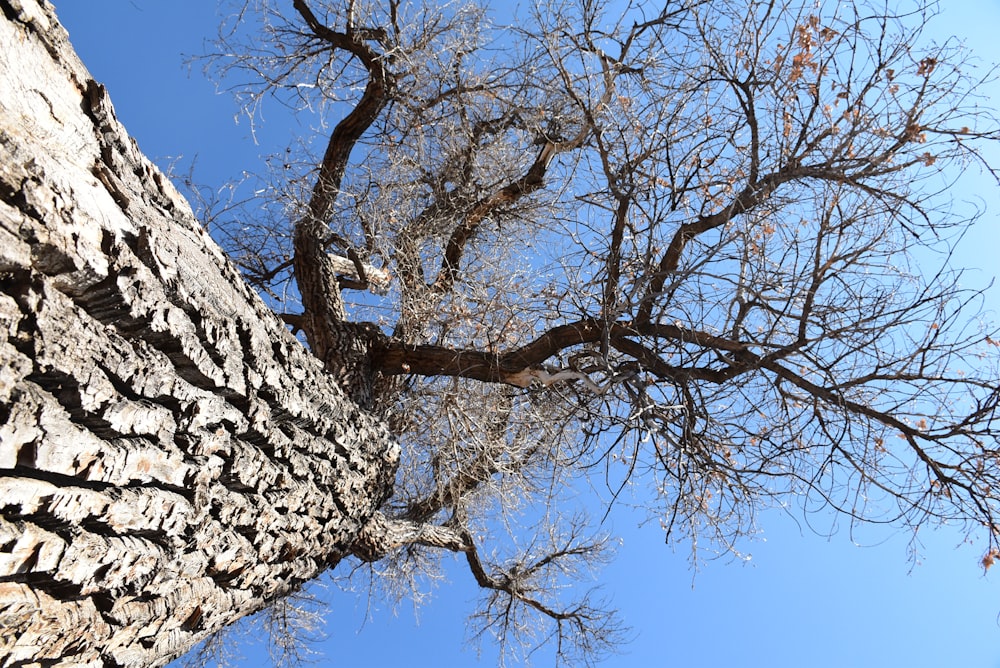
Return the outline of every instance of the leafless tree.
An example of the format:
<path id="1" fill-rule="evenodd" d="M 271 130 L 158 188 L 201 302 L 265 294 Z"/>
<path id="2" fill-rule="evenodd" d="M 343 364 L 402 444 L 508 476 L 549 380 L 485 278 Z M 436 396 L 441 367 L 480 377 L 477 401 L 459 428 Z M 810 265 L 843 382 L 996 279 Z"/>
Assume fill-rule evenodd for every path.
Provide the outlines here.
<path id="1" fill-rule="evenodd" d="M 556 581 L 599 557 L 607 545 L 566 494 L 588 480 L 612 502 L 634 488 L 670 536 L 707 537 L 726 550 L 753 527 L 754 512 L 773 503 L 800 503 L 805 511 L 833 508 L 856 521 L 906 525 L 957 521 L 984 542 L 987 562 L 998 554 L 998 333 L 976 320 L 981 294 L 961 286 L 950 252 L 978 213 L 948 198 L 952 179 L 965 168 L 992 170 L 979 156 L 985 140 L 997 140 L 997 119 L 975 92 L 983 81 L 956 40 L 931 40 L 935 3 L 690 0 L 643 1 L 545 0 L 506 16 L 474 4 L 373 0 L 241 3 L 222 33 L 212 70 L 237 95 L 251 119 L 270 96 L 299 112 L 312 132 L 272 159 L 256 198 L 214 224 L 240 265 L 354 399 L 384 417 L 404 447 L 394 493 L 353 550 L 358 559 L 405 578 L 432 568 L 441 551 L 462 552 L 487 599 L 474 618 L 506 646 L 550 640 L 530 637 L 541 617 L 563 656 L 595 658 L 618 642 L 618 623 L 591 595 L 575 601 L 558 596 Z"/>

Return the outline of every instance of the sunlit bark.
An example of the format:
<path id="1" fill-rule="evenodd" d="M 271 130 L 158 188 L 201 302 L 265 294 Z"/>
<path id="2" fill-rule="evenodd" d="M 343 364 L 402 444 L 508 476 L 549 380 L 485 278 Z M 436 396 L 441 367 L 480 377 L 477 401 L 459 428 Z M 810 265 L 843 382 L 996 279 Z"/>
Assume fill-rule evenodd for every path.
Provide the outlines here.
<path id="1" fill-rule="evenodd" d="M 0 89 L 0 392 L 0 665 L 148 666 L 165 664 L 208 635 L 290 593 L 340 561 L 390 490 L 399 450 L 385 429 L 351 402 L 244 282 L 198 223 L 168 180 L 141 154 L 116 119 L 107 94 L 78 61 L 50 7 L 26 0 L 0 3 Z"/>

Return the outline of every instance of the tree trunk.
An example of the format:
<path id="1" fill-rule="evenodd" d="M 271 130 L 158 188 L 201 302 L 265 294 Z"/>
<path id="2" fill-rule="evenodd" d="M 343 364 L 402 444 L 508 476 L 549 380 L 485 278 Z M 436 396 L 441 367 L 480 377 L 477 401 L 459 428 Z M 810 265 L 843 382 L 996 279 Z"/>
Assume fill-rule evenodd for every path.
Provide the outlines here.
<path id="1" fill-rule="evenodd" d="M 350 402 L 227 262 L 166 178 L 143 157 L 116 119 L 103 87 L 92 80 L 72 49 L 50 5 L 33 0 L 0 0 L 0 313 L 0 666 L 42 665 L 139 666 L 165 664 L 214 631 L 262 607 L 337 563 L 390 491 L 399 450 L 384 427 Z"/>

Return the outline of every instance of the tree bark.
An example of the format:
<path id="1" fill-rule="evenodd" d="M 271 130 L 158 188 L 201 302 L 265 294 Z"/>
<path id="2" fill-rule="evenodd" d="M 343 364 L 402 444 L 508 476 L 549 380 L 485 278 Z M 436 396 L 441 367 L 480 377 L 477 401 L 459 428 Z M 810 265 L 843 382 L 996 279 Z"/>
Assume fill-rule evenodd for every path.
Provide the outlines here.
<path id="1" fill-rule="evenodd" d="M 243 282 L 170 183 L 141 153 L 116 119 L 107 94 L 80 63 L 50 5 L 36 0 L 0 0 L 0 313 L 0 666 L 43 665 L 131 666 L 162 665 L 229 623 L 261 608 L 338 563 L 390 491 L 400 451 L 383 426 L 347 398 L 282 323 Z"/>

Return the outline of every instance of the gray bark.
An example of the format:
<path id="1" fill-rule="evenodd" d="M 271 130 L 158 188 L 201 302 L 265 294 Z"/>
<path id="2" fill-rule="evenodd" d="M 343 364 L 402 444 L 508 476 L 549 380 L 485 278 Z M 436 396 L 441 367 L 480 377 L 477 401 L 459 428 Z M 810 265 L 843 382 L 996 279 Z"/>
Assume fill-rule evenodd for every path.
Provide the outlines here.
<path id="1" fill-rule="evenodd" d="M 384 427 L 347 399 L 279 320 L 242 281 L 169 182 L 139 151 L 117 120 L 103 87 L 94 82 L 75 54 L 50 5 L 33 0 L 0 0 L 0 305 L 0 666 L 43 665 L 131 666 L 164 664 L 207 635 L 260 608 L 338 563 L 389 492 L 400 451 Z"/>

